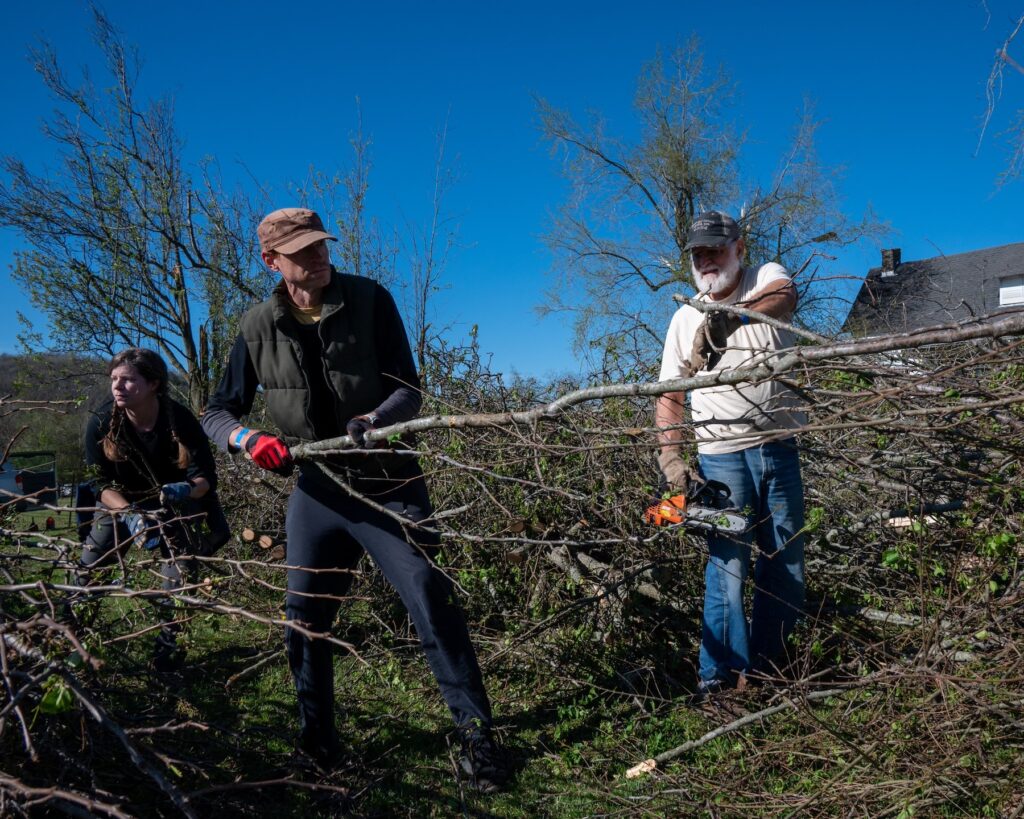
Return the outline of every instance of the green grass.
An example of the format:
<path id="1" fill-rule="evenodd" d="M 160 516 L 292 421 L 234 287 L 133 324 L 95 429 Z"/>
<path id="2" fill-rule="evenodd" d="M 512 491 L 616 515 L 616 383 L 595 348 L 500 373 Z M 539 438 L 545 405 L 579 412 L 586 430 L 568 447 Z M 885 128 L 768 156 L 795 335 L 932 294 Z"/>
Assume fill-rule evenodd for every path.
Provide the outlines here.
<path id="1" fill-rule="evenodd" d="M 501 735 L 517 771 L 509 792 L 485 797 L 463 790 L 455 774 L 451 721 L 424 658 L 408 632 L 402 608 L 371 573 L 353 589 L 358 600 L 344 606 L 334 633 L 356 645 L 362 658 L 336 655 L 335 699 L 345 764 L 329 777 L 295 774 L 291 741 L 298 728 L 294 691 L 283 652 L 281 627 L 231 615 L 192 610 L 180 641 L 189 649 L 183 671 L 159 676 L 148 668 L 153 633 L 138 634 L 159 621 L 152 603 L 118 595 L 72 605 L 80 632 L 104 664 L 98 672 L 73 672 L 170 782 L 192 797 L 198 815 L 308 817 L 336 815 L 338 807 L 319 786 L 345 787 L 353 794 L 353 812 L 362 816 L 445 816 L 744 815 L 835 812 L 858 793 L 864 816 L 919 805 L 919 815 L 996 815 L 1020 795 L 1001 772 L 1020 769 L 1022 731 L 987 704 L 1019 710 L 1015 683 L 991 674 L 985 665 L 965 666 L 939 688 L 934 675 L 907 675 L 797 712 L 787 711 L 710 742 L 638 780 L 624 778 L 631 765 L 697 738 L 732 719 L 728 714 L 707 714 L 687 704 L 698 624 L 684 616 L 662 631 L 640 628 L 657 614 L 645 609 L 626 616 L 620 633 L 594 641 L 596 621 L 584 611 L 508 651 L 510 634 L 473 627 Z M 141 816 L 174 815 L 164 794 L 133 764 L 119 743 L 79 707 L 45 714 L 32 695 L 25 702 L 40 761 L 28 766 L 20 733 L 11 721 L 0 736 L 0 769 L 41 788 L 53 785 L 118 794 Z M 862 628 L 838 618 L 800 628 L 795 646 L 807 675 L 861 657 L 867 668 L 879 667 L 871 652 L 881 645 L 884 659 L 895 655 L 884 641 L 868 642 Z M 284 595 L 236 576 L 222 577 L 215 589 L 223 599 L 277 620 Z M 55 550 L 25 542 L 3 552 L 10 573 L 63 583 L 65 570 L 47 565 Z M 138 570 L 146 556 L 136 549 L 128 553 L 129 588 L 157 587 L 159 579 Z M 52 660 L 71 661 L 68 642 L 52 634 L 37 645 Z M 36 609 L 18 595 L 3 596 L 8 617 L 29 617 Z M 772 702 L 773 690 L 752 690 L 742 704 L 751 711 Z M 280 571 L 249 568 L 254 577 L 280 584 Z M 245 680 L 231 680 L 264 657 L 270 660 Z M 226 554 L 241 558 L 257 555 L 234 546 Z"/>

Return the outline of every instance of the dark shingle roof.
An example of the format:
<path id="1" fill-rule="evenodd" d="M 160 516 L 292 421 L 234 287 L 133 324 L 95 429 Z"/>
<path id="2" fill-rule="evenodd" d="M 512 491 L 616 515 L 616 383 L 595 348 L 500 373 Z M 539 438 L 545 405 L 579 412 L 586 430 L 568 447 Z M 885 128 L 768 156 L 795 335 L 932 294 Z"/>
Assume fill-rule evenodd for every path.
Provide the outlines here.
<path id="1" fill-rule="evenodd" d="M 882 268 L 871 268 L 844 324 L 844 330 L 858 335 L 874 335 L 898 332 L 980 316 L 999 310 L 999 288 L 1001 279 L 1024 274 L 1024 242 L 963 253 L 898 264 L 893 275 L 882 276 Z"/>

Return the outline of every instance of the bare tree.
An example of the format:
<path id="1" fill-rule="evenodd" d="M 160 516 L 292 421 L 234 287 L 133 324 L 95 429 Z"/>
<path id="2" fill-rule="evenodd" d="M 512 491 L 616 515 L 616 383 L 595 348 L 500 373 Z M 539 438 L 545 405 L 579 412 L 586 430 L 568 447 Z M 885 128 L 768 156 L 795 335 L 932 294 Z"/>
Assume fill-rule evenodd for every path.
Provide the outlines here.
<path id="1" fill-rule="evenodd" d="M 1024 65 L 1010 54 L 1010 49 L 1018 35 L 1024 27 L 1024 13 L 1018 19 L 1001 46 L 997 49 L 990 74 L 986 86 L 986 108 L 983 118 L 978 144 L 979 149 L 1003 92 L 1005 71 L 1008 67 L 1024 76 Z M 1015 118 L 1005 131 L 1009 146 L 1009 158 L 1005 169 L 999 178 L 1000 184 L 1016 179 L 1024 169 L 1024 107 L 1016 111 Z"/>
<path id="2" fill-rule="evenodd" d="M 411 298 L 405 309 L 410 317 L 410 327 L 414 351 L 421 371 L 427 371 L 427 360 L 432 350 L 437 347 L 443 330 L 434 325 L 433 298 L 442 288 L 442 280 L 450 254 L 456 243 L 458 227 L 454 219 L 445 209 L 445 198 L 457 180 L 456 172 L 447 164 L 446 155 L 448 127 L 447 117 L 436 138 L 436 154 L 429 224 L 420 230 L 411 225 L 408 227 Z"/>
<path id="3" fill-rule="evenodd" d="M 684 250 L 686 233 L 695 214 L 708 209 L 739 209 L 752 256 L 781 262 L 796 270 L 827 249 L 841 247 L 879 230 L 871 213 L 855 223 L 841 214 L 836 191 L 837 170 L 824 167 L 815 154 L 814 137 L 818 126 L 808 105 L 798 123 L 791 146 L 768 184 L 745 184 L 738 166 L 746 135 L 727 114 L 734 89 L 722 70 L 710 71 L 695 37 L 666 58 L 659 54 L 641 73 L 634 104 L 641 135 L 632 143 L 612 137 L 598 115 L 585 127 L 543 99 L 538 102 L 542 132 L 563 159 L 563 169 L 573 187 L 547 238 L 556 256 L 557 280 L 541 312 L 565 311 L 574 314 L 578 346 L 594 345 L 605 351 L 624 344 L 645 355 L 661 344 L 667 301 L 651 299 L 652 293 L 687 280 L 690 255 Z"/>
<path id="4" fill-rule="evenodd" d="M 220 317 L 233 315 L 266 289 L 265 273 L 252 262 L 253 207 L 242 197 L 225 195 L 210 162 L 191 175 L 185 166 L 170 99 L 139 100 L 136 89 L 140 61 L 134 49 L 125 45 L 104 13 L 93 7 L 95 41 L 103 57 L 110 87 L 100 92 L 85 73 L 77 86 L 65 75 L 53 47 L 44 43 L 32 53 L 35 67 L 59 107 L 42 131 L 59 153 L 60 165 L 51 172 L 35 173 L 19 158 L 7 155 L 2 161 L 8 179 L 0 185 L 0 224 L 19 230 L 32 248 L 17 255 L 13 274 L 50 322 L 49 346 L 66 351 L 107 354 L 120 347 L 140 344 L 157 348 L 186 380 L 189 402 L 201 408 L 234 327 Z"/>
<path id="5" fill-rule="evenodd" d="M 356 102 L 357 128 L 347 139 L 351 150 L 351 164 L 330 174 L 310 166 L 308 179 L 294 190 L 298 202 L 316 210 L 331 222 L 339 241 L 330 248 L 335 265 L 345 273 L 372 278 L 390 289 L 396 286 L 398 275 L 397 268 L 400 243 L 397 231 L 383 223 L 372 214 L 368 201 L 373 163 L 371 154 L 372 138 L 364 132 L 361 105 L 357 97 Z"/>

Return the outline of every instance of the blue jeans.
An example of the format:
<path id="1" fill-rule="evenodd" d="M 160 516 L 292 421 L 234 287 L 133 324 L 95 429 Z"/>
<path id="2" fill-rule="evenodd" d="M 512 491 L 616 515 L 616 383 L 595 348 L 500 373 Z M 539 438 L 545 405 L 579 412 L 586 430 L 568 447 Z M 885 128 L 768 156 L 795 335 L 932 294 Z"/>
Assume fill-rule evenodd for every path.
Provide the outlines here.
<path id="1" fill-rule="evenodd" d="M 803 492 L 798 454 L 794 439 L 747 448 L 735 453 L 699 456 L 700 469 L 706 479 L 721 481 L 730 488 L 732 505 L 747 512 L 751 528 L 742 535 L 709 535 L 709 558 L 705 573 L 705 592 L 699 674 L 702 681 L 734 682 L 739 673 L 771 671 L 773 661 L 785 652 L 785 641 L 802 611 L 805 596 L 804 581 Z M 743 590 L 755 537 L 759 549 L 755 567 L 752 613 L 749 627 L 744 611 Z"/>

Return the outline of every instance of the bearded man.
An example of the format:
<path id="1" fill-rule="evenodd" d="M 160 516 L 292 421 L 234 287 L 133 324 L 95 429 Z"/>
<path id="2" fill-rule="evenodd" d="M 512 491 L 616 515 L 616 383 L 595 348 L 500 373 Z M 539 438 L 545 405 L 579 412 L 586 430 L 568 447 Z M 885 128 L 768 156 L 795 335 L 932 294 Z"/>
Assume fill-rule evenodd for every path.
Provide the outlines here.
<path id="1" fill-rule="evenodd" d="M 697 442 L 699 471 L 689 466 L 680 449 L 686 394 L 682 392 L 666 393 L 656 401 L 656 422 L 659 429 L 659 463 L 670 491 L 688 494 L 705 481 L 718 481 L 730 488 L 732 505 L 748 515 L 749 526 L 743 535 L 709 534 L 697 699 L 743 684 L 752 675 L 764 676 L 774 672 L 804 602 L 803 493 L 795 432 L 804 422 L 793 393 L 776 380 L 762 382 L 711 386 L 691 391 L 691 416 Z M 788 320 L 795 310 L 798 292 L 783 266 L 771 262 L 757 267 L 743 265 L 745 247 L 738 222 L 723 212 L 713 211 L 699 215 L 690 226 L 685 249 L 690 251 L 698 299 L 706 304 L 742 307 L 773 318 Z M 719 373 L 764 362 L 792 344 L 791 334 L 751 317 L 720 311 L 704 312 L 688 304 L 674 314 L 665 341 L 660 380 L 688 377 L 706 370 Z M 750 623 L 744 611 L 743 590 L 754 542 L 758 546 Z"/>

